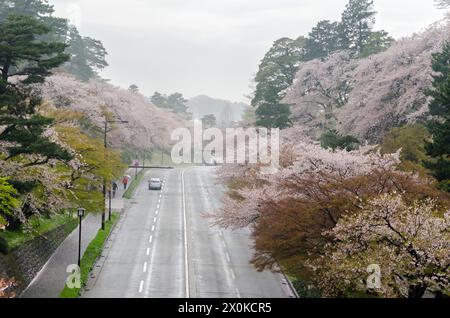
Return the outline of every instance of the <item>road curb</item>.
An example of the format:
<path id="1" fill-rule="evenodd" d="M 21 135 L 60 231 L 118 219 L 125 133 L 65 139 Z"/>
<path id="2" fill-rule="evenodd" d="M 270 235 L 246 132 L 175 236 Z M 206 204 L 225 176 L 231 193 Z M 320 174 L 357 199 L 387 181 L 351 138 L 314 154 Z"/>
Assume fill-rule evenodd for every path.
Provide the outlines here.
<path id="1" fill-rule="evenodd" d="M 93 268 L 89 274 L 89 278 L 87 282 L 85 287 L 81 289 L 79 298 L 83 298 L 83 295 L 95 286 L 97 279 L 103 268 L 105 262 L 109 254 L 110 249 L 112 245 L 111 237 L 112 237 L 117 227 L 123 223 L 124 217 L 125 212 L 123 210 L 119 215 L 119 219 L 113 225 L 110 232 L 106 238 L 105 243 L 103 247 L 102 252 L 98 257 L 94 263 Z M 105 256 L 105 250 L 108 250 L 107 254 Z"/>

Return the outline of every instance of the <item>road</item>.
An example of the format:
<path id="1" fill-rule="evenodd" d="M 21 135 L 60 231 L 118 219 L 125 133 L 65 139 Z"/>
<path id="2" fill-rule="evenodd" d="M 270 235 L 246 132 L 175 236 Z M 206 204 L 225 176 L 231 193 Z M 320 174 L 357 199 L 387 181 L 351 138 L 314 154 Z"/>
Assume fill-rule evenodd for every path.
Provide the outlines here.
<path id="1" fill-rule="evenodd" d="M 283 283 L 283 275 L 267 272 L 257 272 L 249 262 L 253 253 L 248 230 L 230 231 L 211 227 L 203 213 L 219 208 L 224 188 L 216 183 L 214 176 L 215 167 L 193 167 L 165 171 L 159 170 L 148 172 L 143 183 L 138 188 L 129 208 L 114 233 L 111 244 L 93 282 L 84 296 L 88 298 L 270 298 L 284 298 L 292 295 L 287 285 Z M 160 177 L 164 182 L 163 191 L 148 191 L 146 181 L 151 177 Z"/>

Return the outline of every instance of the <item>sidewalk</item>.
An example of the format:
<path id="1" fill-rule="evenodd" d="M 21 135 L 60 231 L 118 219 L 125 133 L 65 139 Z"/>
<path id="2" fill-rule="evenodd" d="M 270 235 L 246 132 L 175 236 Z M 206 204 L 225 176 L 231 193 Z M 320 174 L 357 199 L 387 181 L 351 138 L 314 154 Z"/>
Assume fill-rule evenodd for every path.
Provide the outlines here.
<path id="1" fill-rule="evenodd" d="M 69 274 L 66 271 L 68 265 L 77 264 L 78 256 L 78 226 L 58 248 L 24 292 L 19 297 L 26 298 L 58 298 L 65 285 L 66 280 Z M 87 248 L 87 247 L 97 234 L 101 226 L 101 214 L 90 214 L 83 220 L 82 227 L 82 256 Z M 122 187 L 119 186 L 115 199 L 112 200 L 112 210 L 115 212 L 122 212 L 124 208 L 124 200 L 121 198 L 124 192 Z M 108 210 L 108 199 L 105 206 Z"/>

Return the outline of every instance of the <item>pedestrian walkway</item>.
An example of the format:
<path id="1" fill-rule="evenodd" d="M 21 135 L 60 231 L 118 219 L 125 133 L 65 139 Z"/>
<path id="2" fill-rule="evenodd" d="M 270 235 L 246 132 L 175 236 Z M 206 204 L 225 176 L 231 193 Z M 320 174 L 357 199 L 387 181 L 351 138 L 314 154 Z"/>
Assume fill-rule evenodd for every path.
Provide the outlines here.
<path id="1" fill-rule="evenodd" d="M 78 256 L 78 227 L 66 239 L 58 248 L 42 269 L 21 296 L 23 298 L 58 298 L 65 285 L 65 282 L 69 274 L 66 271 L 68 266 L 72 264 L 77 264 Z M 83 220 L 82 227 L 82 252 L 83 254 L 89 244 L 98 232 L 101 226 L 101 215 L 97 214 L 90 214 Z"/>
<path id="2" fill-rule="evenodd" d="M 79 229 L 77 227 L 58 248 L 20 297 L 25 298 L 58 298 L 65 285 L 66 280 L 69 274 L 66 272 L 68 265 L 77 264 L 78 258 L 78 241 Z M 82 256 L 87 248 L 87 247 L 97 234 L 101 226 L 101 214 L 90 214 L 83 220 L 82 227 Z M 111 201 L 112 212 L 122 213 L 125 209 L 125 205 L 123 197 L 124 191 L 123 187 L 119 181 L 119 187 L 114 198 Z M 107 197 L 106 204 L 107 211 L 110 203 Z"/>

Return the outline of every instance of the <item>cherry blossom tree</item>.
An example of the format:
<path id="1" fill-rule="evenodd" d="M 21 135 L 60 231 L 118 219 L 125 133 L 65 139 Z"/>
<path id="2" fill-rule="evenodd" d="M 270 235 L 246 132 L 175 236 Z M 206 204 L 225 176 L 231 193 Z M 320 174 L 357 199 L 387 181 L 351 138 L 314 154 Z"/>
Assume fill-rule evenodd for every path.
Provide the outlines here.
<path id="1" fill-rule="evenodd" d="M 255 254 L 252 263 L 260 270 L 269 269 L 278 271 L 280 263 L 290 273 L 309 281 L 314 275 L 306 264 L 323 254 L 324 248 L 332 241 L 332 237 L 323 234 L 332 230 L 343 216 L 361 211 L 366 203 L 378 195 L 396 192 L 400 193 L 403 200 L 409 204 L 422 199 L 432 198 L 444 203 L 448 202 L 446 195 L 436 190 L 434 182 L 409 173 L 398 171 L 400 152 L 389 155 L 381 155 L 373 146 L 365 146 L 356 151 L 349 152 L 340 150 L 334 152 L 323 149 L 317 144 L 302 141 L 288 142 L 291 137 L 290 132 L 283 139 L 280 170 L 273 174 L 265 174 L 262 166 L 258 165 L 224 166 L 219 173 L 221 180 L 228 185 L 229 191 L 224 199 L 222 209 L 211 214 L 216 225 L 234 229 L 248 227 L 252 230 L 254 240 Z"/>
<path id="2" fill-rule="evenodd" d="M 325 234 L 333 236 L 333 242 L 327 245 L 325 249 L 325 254 L 309 264 L 316 274 L 318 285 L 326 296 L 343 296 L 350 291 L 370 292 L 375 295 L 386 297 L 416 297 L 421 298 L 427 290 L 437 293 L 450 292 L 450 211 L 443 213 L 441 207 L 433 200 L 418 201 L 411 205 L 404 201 L 400 194 L 385 194 L 371 200 L 359 213 L 344 216 L 332 230 Z M 368 273 L 367 268 L 374 264 L 380 269 L 381 279 L 379 286 L 372 286 L 367 284 Z"/>
<path id="3" fill-rule="evenodd" d="M 425 116 L 428 110 L 429 99 L 426 95 L 426 90 L 430 87 L 432 71 L 431 66 L 432 54 L 442 50 L 443 42 L 450 40 L 450 25 L 448 21 L 436 23 L 423 32 L 397 41 L 386 51 L 365 58 L 351 59 L 348 52 L 338 52 L 325 59 L 316 59 L 301 65 L 295 80 L 283 102 L 292 105 L 293 121 L 307 128 L 310 136 L 316 139 L 326 130 L 335 129 L 344 135 L 350 135 L 375 143 L 379 141 L 388 129 L 403 124 L 412 123 Z"/>
<path id="4" fill-rule="evenodd" d="M 106 83 L 98 80 L 93 80 L 88 83 L 81 82 L 69 75 L 61 73 L 49 78 L 42 88 L 45 99 L 52 102 L 57 109 L 68 109 L 83 113 L 95 130 L 103 125 L 105 111 L 109 112 L 114 118 L 130 122 L 126 125 L 119 125 L 108 135 L 113 147 L 118 147 L 126 145 L 143 150 L 154 147 L 166 150 L 171 144 L 170 135 L 174 129 L 187 126 L 187 122 L 177 115 L 155 106 L 144 96 Z"/>

